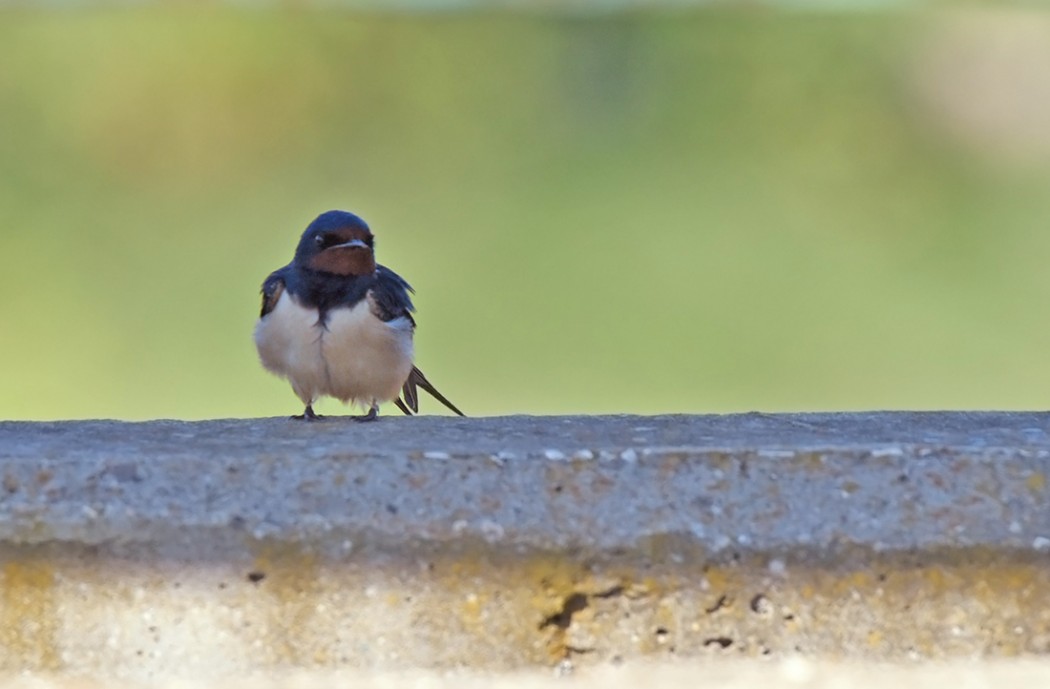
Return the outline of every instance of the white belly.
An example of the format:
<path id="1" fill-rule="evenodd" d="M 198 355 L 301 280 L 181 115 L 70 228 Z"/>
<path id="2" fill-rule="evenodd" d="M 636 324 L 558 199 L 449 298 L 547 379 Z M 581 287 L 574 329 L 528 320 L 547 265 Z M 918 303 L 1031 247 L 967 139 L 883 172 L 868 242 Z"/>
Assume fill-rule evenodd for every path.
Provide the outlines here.
<path id="1" fill-rule="evenodd" d="M 255 331 L 255 341 L 263 366 L 272 372 L 288 379 L 298 397 L 307 405 L 326 394 L 346 402 L 356 402 L 366 407 L 396 398 L 412 367 L 413 351 L 413 326 L 406 317 L 384 322 L 372 314 L 366 299 L 350 309 L 335 309 L 329 313 L 327 327 L 320 324 L 317 310 L 302 306 L 286 291 L 271 312 L 258 321 Z"/>

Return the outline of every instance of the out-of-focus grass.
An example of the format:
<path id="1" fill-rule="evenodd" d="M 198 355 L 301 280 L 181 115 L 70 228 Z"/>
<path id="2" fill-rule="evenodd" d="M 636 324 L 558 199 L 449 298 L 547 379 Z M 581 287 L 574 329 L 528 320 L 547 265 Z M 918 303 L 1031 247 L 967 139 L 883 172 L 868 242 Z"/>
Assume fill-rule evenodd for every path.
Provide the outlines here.
<path id="1" fill-rule="evenodd" d="M 468 413 L 643 412 L 910 407 L 1045 407 L 1050 395 L 1050 319 L 1042 314 L 1050 291 L 1047 168 L 1005 169 L 958 149 L 918 112 L 908 76 L 928 17 L 705 12 L 579 19 L 532 16 L 393 16 L 157 8 L 102 12 L 3 12 L 0 25 L 0 418 L 270 416 L 300 411 L 290 388 L 259 368 L 251 341 L 261 279 L 289 259 L 300 231 L 320 210 L 348 207 L 371 221 L 381 258 L 418 288 L 418 364 Z"/>

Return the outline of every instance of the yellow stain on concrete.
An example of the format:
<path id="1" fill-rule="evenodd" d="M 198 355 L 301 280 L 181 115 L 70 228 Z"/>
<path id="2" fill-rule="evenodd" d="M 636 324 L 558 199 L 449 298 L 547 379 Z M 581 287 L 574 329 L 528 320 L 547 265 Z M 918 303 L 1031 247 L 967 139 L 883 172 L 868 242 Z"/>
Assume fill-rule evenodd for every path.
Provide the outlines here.
<path id="1" fill-rule="evenodd" d="M 255 605 L 259 624 L 249 629 L 268 650 L 252 658 L 255 668 L 333 666 L 391 662 L 383 654 L 396 649 L 397 662 L 444 666 L 517 667 L 554 664 L 568 657 L 586 663 L 617 655 L 638 657 L 672 653 L 686 657 L 714 652 L 753 657 L 768 651 L 894 659 L 913 652 L 931 658 L 982 652 L 999 656 L 1032 652 L 1034 639 L 1050 637 L 1050 571 L 1042 560 L 990 550 L 905 555 L 857 553 L 850 564 L 789 562 L 784 574 L 770 576 L 767 557 L 696 564 L 647 559 L 647 553 L 676 549 L 671 541 L 656 547 L 609 562 L 550 552 L 495 555 L 486 544 L 433 556 L 430 568 L 415 562 L 391 563 L 389 572 L 352 563 L 326 561 L 310 546 L 277 542 L 255 543 L 252 569 L 265 575 L 238 605 Z M 41 669 L 57 668 L 61 657 L 55 637 L 64 627 L 55 598 L 54 559 L 23 553 L 0 569 L 0 669 L 28 657 Z M 369 614 L 392 615 L 358 630 L 365 587 L 376 586 Z M 67 590 L 61 599 L 67 616 L 71 605 Z M 112 571 L 114 589 L 121 586 L 120 571 Z M 598 649 L 577 657 L 580 644 Z M 379 634 L 388 637 L 386 648 L 374 643 Z M 162 595 L 178 597 L 181 591 L 167 588 Z M 1024 635 L 1015 632 L 1023 613 Z M 753 603 L 758 595 L 766 599 L 761 609 Z"/>
<path id="2" fill-rule="evenodd" d="M 434 657 L 449 665 L 517 667 L 602 657 L 601 651 L 576 658 L 578 640 L 598 639 L 599 648 L 626 655 L 649 656 L 671 652 L 685 656 L 719 650 L 710 641 L 728 636 L 733 645 L 723 651 L 746 657 L 761 654 L 763 647 L 786 653 L 799 646 L 806 653 L 897 658 L 914 651 L 925 657 L 943 657 L 993 647 L 995 656 L 1024 653 L 1026 641 L 1015 634 L 1017 605 L 1029 611 L 1025 624 L 1035 634 L 1050 634 L 1050 570 L 1024 558 L 1012 559 L 992 550 L 902 556 L 866 554 L 849 566 L 790 564 L 782 577 L 770 578 L 767 560 L 677 565 L 662 557 L 680 546 L 671 539 L 646 544 L 640 551 L 644 569 L 623 562 L 599 564 L 561 553 L 538 553 L 495 556 L 484 544 L 437 560 L 433 572 L 421 576 L 412 594 L 419 637 L 441 646 Z M 309 553 L 278 548 L 258 558 L 258 566 L 295 566 L 296 574 L 274 574 L 280 615 L 298 626 L 313 624 L 311 593 L 318 562 Z M 302 638 L 288 645 L 287 658 L 315 665 L 338 663 L 314 643 Z M 773 613 L 761 616 L 749 604 L 759 592 L 772 601 Z M 982 637 L 953 637 L 953 624 L 978 629 Z M 398 585 L 415 586 L 411 578 Z"/>
<path id="3" fill-rule="evenodd" d="M 544 622 L 559 615 L 573 594 L 591 592 L 597 586 L 586 567 L 571 558 L 545 553 L 533 553 L 519 556 L 495 555 L 487 544 L 480 542 L 447 555 L 435 557 L 429 573 L 423 577 L 413 595 L 416 603 L 413 614 L 416 623 L 428 630 L 422 633 L 423 643 L 438 643 L 442 647 L 435 652 L 451 667 L 475 664 L 480 656 L 498 660 L 502 666 L 547 665 L 561 660 L 570 654 L 565 628 Z M 574 614 L 574 622 L 583 618 Z"/>
<path id="4" fill-rule="evenodd" d="M 279 663 L 298 667 L 321 666 L 328 664 L 329 658 L 325 648 L 316 646 L 311 633 L 318 610 L 324 599 L 320 586 L 319 561 L 316 553 L 301 544 L 279 541 L 264 541 L 256 545 L 253 571 L 265 576 L 258 582 L 259 592 L 271 597 L 268 644 Z"/>
<path id="5" fill-rule="evenodd" d="M 53 671 L 61 669 L 62 663 L 56 637 L 60 623 L 55 598 L 55 575 L 53 566 L 44 560 L 33 556 L 17 561 L 7 561 L 0 569 L 0 647 L 3 651 L 0 660 L 0 667 L 12 670 Z"/>
<path id="6" fill-rule="evenodd" d="M 1030 491 L 1037 493 L 1045 491 L 1047 482 L 1045 474 L 1039 472 L 1035 472 L 1030 475 L 1026 481 L 1026 485 Z"/>
<path id="7" fill-rule="evenodd" d="M 871 572 L 865 571 L 855 571 L 845 573 L 835 579 L 831 584 L 828 590 L 834 596 L 838 597 L 874 591 L 875 588 Z"/>

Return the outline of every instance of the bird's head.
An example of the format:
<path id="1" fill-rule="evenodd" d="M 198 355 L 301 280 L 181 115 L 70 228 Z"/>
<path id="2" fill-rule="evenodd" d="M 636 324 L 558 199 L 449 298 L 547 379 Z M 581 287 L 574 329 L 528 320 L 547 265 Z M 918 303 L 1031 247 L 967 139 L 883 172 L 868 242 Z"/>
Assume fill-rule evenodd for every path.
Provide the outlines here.
<path id="1" fill-rule="evenodd" d="M 328 211 L 317 217 L 305 230 L 297 248 L 294 261 L 297 266 L 325 273 L 346 277 L 369 275 L 375 272 L 376 266 L 374 255 L 374 238 L 367 224 L 357 215 L 344 211 Z"/>

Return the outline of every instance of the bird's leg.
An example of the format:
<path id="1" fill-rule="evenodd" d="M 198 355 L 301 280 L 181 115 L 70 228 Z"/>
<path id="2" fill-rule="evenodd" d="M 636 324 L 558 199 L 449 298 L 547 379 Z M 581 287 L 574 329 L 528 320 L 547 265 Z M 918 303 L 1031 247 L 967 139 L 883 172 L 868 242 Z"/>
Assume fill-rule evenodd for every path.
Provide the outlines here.
<path id="1" fill-rule="evenodd" d="M 308 404 L 305 409 L 303 414 L 290 417 L 296 420 L 304 420 L 310 422 L 323 419 L 324 417 L 316 414 L 312 408 L 312 405 Z"/>
<path id="2" fill-rule="evenodd" d="M 377 420 L 378 406 L 374 402 L 367 413 L 367 414 L 356 416 L 350 416 L 353 420 L 361 422 L 368 422 Z"/>

